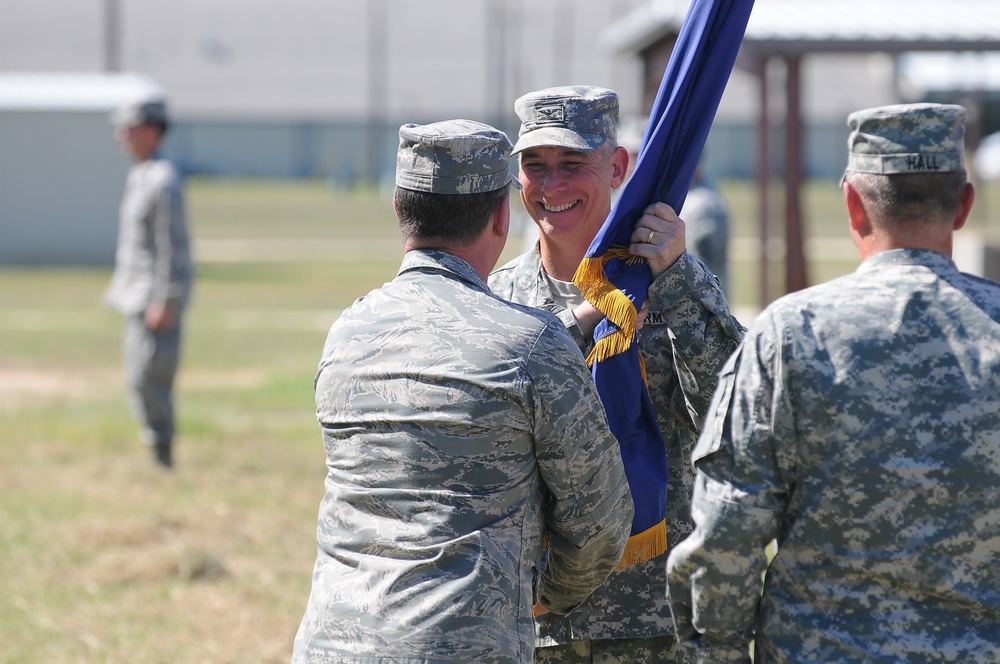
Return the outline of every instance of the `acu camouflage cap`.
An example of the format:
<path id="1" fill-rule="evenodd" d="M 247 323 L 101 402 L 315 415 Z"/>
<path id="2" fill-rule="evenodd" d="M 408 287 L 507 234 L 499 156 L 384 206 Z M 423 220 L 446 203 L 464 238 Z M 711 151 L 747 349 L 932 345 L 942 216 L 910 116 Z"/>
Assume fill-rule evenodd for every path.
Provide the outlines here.
<path id="1" fill-rule="evenodd" d="M 168 121 L 166 101 L 159 98 L 150 98 L 131 101 L 117 108 L 111 115 L 111 122 L 113 126 L 124 129 L 150 123 L 166 125 Z"/>
<path id="2" fill-rule="evenodd" d="M 543 146 L 560 147 L 587 152 L 600 148 L 608 139 L 615 140 L 619 121 L 619 102 L 617 94 L 610 89 L 588 86 L 559 86 L 528 93 L 515 101 L 514 108 L 522 123 L 519 132 L 519 138 L 513 149 L 514 155 L 528 148 Z"/>
<path id="3" fill-rule="evenodd" d="M 405 124 L 400 127 L 395 184 L 400 188 L 438 194 L 476 194 L 497 190 L 512 182 L 520 189 L 520 184 L 509 170 L 511 143 L 503 132 L 485 124 L 470 120 L 456 119 L 424 125 Z"/>
<path id="4" fill-rule="evenodd" d="M 958 105 L 920 103 L 879 107 L 853 112 L 847 120 L 852 131 L 848 140 L 849 154 L 845 175 L 850 172 L 883 174 L 888 175 L 910 173 L 956 172 L 964 170 L 964 145 L 966 109 Z"/>

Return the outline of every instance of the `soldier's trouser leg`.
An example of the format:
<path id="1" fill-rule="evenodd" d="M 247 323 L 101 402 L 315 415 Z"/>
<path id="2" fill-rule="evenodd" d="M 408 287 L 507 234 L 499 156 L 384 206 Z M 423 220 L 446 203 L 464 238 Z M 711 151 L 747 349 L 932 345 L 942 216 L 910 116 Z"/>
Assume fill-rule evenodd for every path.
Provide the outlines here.
<path id="1" fill-rule="evenodd" d="M 615 640 L 611 639 L 591 640 L 584 640 L 556 646 L 536 648 L 536 664 L 637 664 L 686 663 L 693 660 L 689 659 L 685 648 L 681 648 L 676 638 L 672 636 Z"/>
<path id="2" fill-rule="evenodd" d="M 126 380 L 132 410 L 140 425 L 142 440 L 150 445 L 166 450 L 169 459 L 169 450 L 174 434 L 174 413 L 172 393 L 173 383 L 179 362 L 180 340 L 180 322 L 167 332 L 152 332 L 146 328 L 142 314 L 126 318 L 124 336 L 124 360 Z"/>

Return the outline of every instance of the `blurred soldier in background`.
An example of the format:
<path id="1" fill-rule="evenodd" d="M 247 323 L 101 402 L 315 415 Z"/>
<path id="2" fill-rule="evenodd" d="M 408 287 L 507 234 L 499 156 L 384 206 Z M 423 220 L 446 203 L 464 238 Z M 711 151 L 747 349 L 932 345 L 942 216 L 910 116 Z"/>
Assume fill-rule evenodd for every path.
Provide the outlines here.
<path id="1" fill-rule="evenodd" d="M 166 469 L 173 465 L 172 449 L 175 430 L 173 384 L 179 361 L 183 313 L 189 299 L 192 272 L 181 179 L 174 166 L 158 152 L 168 126 L 166 103 L 160 99 L 146 99 L 122 106 L 112 116 L 116 137 L 134 162 L 129 171 L 121 206 L 115 269 L 104 301 L 125 315 L 123 351 L 126 380 L 133 411 L 141 427 L 141 437 L 151 448 L 155 461 Z"/>
<path id="2" fill-rule="evenodd" d="M 679 216 L 685 222 L 686 250 L 702 261 L 719 279 L 723 292 L 728 294 L 728 250 L 730 231 L 729 211 L 725 201 L 705 172 L 703 160 L 697 169 Z M 631 116 L 623 120 L 618 142 L 629 151 L 629 176 L 634 168 L 648 121 L 648 116 Z"/>
<path id="3" fill-rule="evenodd" d="M 712 181 L 708 178 L 702 162 L 697 169 L 680 215 L 686 226 L 686 249 L 702 261 L 719 279 L 723 292 L 728 293 L 729 284 L 728 273 L 728 250 L 730 231 L 730 223 L 728 209 L 724 200 Z"/>

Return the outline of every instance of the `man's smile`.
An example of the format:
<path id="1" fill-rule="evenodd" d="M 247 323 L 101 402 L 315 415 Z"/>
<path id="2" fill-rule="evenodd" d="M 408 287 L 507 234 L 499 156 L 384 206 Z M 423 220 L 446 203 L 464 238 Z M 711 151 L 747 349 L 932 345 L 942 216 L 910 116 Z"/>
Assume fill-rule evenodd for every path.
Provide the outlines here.
<path id="1" fill-rule="evenodd" d="M 576 206 L 579 202 L 579 200 L 574 200 L 572 202 L 557 206 L 550 206 L 544 203 L 540 203 L 546 212 L 561 212 L 572 208 Z"/>

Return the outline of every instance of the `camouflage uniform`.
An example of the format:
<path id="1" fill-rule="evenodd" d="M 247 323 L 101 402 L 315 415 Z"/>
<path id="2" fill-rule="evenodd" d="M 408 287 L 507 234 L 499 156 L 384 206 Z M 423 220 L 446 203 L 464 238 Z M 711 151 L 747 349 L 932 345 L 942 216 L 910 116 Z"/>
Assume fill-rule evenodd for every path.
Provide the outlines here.
<path id="1" fill-rule="evenodd" d="M 669 468 L 666 513 L 668 545 L 678 541 L 691 530 L 689 499 L 693 481 L 688 462 L 720 368 L 738 344 L 743 329 L 733 318 L 717 281 L 700 261 L 684 252 L 670 268 L 655 278 L 649 288 L 650 309 L 639 335 L 639 347 L 646 364 L 649 392 L 664 439 Z M 615 573 L 585 602 L 569 616 L 543 616 L 538 622 L 538 645 L 546 648 L 536 655 L 540 661 L 577 662 L 605 661 L 656 662 L 676 658 L 676 639 L 666 600 L 665 555 Z M 513 153 L 535 148 L 558 148 L 589 153 L 616 141 L 619 112 L 618 95 L 610 89 L 588 86 L 561 86 L 528 93 L 515 101 L 514 108 L 522 123 Z M 554 282 L 543 270 L 538 245 L 490 275 L 490 288 L 504 299 L 556 312 L 586 354 L 594 341 L 582 332 L 571 311 L 579 291 L 574 285 Z"/>
<path id="2" fill-rule="evenodd" d="M 732 316 L 716 281 L 701 262 L 685 252 L 674 265 L 652 282 L 649 291 L 650 307 L 639 335 L 639 347 L 646 364 L 649 391 L 667 446 L 669 470 L 667 506 L 668 543 L 678 542 L 692 530 L 689 502 L 694 479 L 688 463 L 721 366 L 739 342 L 742 329 Z M 615 573 L 574 612 L 564 617 L 543 617 L 539 622 L 539 645 L 545 646 L 586 639 L 641 639 L 675 633 L 666 600 L 666 555 Z M 570 310 L 559 310 L 536 249 L 520 256 L 493 273 L 489 281 L 491 289 L 504 299 L 557 312 L 585 353 L 594 341 L 583 334 Z"/>
<path id="3" fill-rule="evenodd" d="M 693 503 L 696 531 L 670 553 L 668 571 L 672 607 L 680 635 L 694 645 L 702 662 L 750 662 L 747 647 L 756 629 L 755 662 L 997 662 L 1000 657 L 1000 436 L 1000 284 L 959 272 L 948 256 L 926 249 L 894 249 L 872 255 L 851 275 L 778 299 L 754 322 L 739 352 L 727 363 L 694 456 L 698 476 Z M 768 568 L 764 547 L 777 538 L 778 552 Z"/>
<path id="4" fill-rule="evenodd" d="M 709 181 L 698 173 L 687 196 L 680 214 L 685 223 L 685 233 L 688 250 L 703 262 L 718 278 L 724 293 L 729 291 L 728 264 L 729 214 L 724 199 Z"/>
<path id="5" fill-rule="evenodd" d="M 179 360 L 183 312 L 188 302 L 192 280 L 192 269 L 181 180 L 173 164 L 160 156 L 155 155 L 130 167 L 120 208 L 120 220 L 115 267 L 110 286 L 104 296 L 105 302 L 125 315 L 123 352 L 127 385 L 133 410 L 142 427 L 142 437 L 149 445 L 169 445 L 174 435 L 173 383 Z M 152 303 L 164 304 L 174 312 L 176 323 L 171 329 L 153 332 L 147 328 L 143 317 L 147 308 Z M 131 122 L 137 122 L 145 116 L 135 117 L 136 113 L 156 114 L 166 120 L 160 102 L 137 107 L 125 107 L 113 117 L 116 124 L 127 121 L 118 118 L 127 112 L 132 114 Z"/>
<path id="6" fill-rule="evenodd" d="M 318 525 L 318 552 L 310 598 L 295 641 L 292 662 L 505 663 L 533 661 L 534 635 L 532 608 L 537 600 L 557 613 L 572 610 L 611 572 L 625 549 L 633 507 L 618 448 L 580 352 L 559 320 L 545 312 L 507 303 L 490 293 L 484 279 L 470 264 L 445 250 L 408 250 L 396 279 L 355 302 L 332 326 L 315 381 L 317 412 L 326 447 L 328 472 Z M 399 157 L 397 179 L 425 191 L 435 187 L 472 192 L 509 181 L 506 170 L 474 181 L 460 174 L 449 180 L 433 162 L 453 158 L 432 147 L 428 155 Z M 465 156 L 480 149 L 472 139 L 458 148 Z M 542 570 L 543 529 L 550 532 Z M 406 176 L 422 173 L 434 173 L 426 179 Z M 500 156 L 505 167 L 510 144 Z"/>

